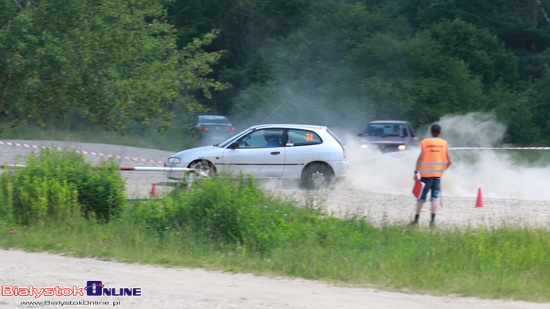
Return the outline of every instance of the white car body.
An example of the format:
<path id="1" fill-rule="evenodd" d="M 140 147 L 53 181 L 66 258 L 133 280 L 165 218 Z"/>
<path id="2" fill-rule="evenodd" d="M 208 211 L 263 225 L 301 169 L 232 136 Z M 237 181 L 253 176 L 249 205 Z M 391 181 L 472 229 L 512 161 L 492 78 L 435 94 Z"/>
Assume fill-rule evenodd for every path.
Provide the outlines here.
<path id="1" fill-rule="evenodd" d="M 345 147 L 334 133 L 324 126 L 283 124 L 279 125 L 273 124 L 269 125 L 259 125 L 251 127 L 238 134 L 219 145 L 200 147 L 182 151 L 171 156 L 164 165 L 168 167 L 180 167 L 199 168 L 208 173 L 214 173 L 227 170 L 235 176 L 240 172 L 251 175 L 256 178 L 278 178 L 297 179 L 304 178 L 304 171 L 315 172 L 309 166 L 321 167 L 317 175 L 328 175 L 332 178 L 346 177 L 347 169 Z M 182 178 L 182 173 L 168 173 L 167 177 L 173 179 Z M 268 137 L 274 140 L 267 142 Z M 267 146 L 270 142 L 274 146 Z"/>

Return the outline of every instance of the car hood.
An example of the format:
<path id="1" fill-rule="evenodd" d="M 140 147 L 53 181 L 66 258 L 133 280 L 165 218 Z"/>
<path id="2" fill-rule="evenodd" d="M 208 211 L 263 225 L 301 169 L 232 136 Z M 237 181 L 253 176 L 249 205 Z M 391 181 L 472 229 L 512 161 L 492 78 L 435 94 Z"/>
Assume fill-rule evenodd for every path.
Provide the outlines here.
<path id="1" fill-rule="evenodd" d="M 367 144 L 389 145 L 407 145 L 413 140 L 409 137 L 402 138 L 400 137 L 382 137 L 368 136 L 364 136 L 361 140 L 362 143 Z"/>
<path id="2" fill-rule="evenodd" d="M 205 146 L 203 147 L 199 147 L 186 150 L 177 153 L 171 156 L 172 157 L 177 157 L 181 159 L 188 158 L 194 159 L 198 159 L 203 157 L 210 156 L 222 155 L 222 153 L 226 149 L 215 146 Z"/>

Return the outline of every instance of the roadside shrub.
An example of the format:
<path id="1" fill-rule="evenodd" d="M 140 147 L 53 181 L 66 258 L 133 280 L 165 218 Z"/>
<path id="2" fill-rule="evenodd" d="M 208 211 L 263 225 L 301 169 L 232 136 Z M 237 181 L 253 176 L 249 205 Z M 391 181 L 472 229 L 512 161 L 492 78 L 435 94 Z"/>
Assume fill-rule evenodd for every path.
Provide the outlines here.
<path id="1" fill-rule="evenodd" d="M 0 175 L 0 218 L 4 218 L 5 220 L 9 222 L 13 221 L 13 182 L 12 177 L 13 177 L 12 173 L 6 172 L 2 172 Z"/>
<path id="2" fill-rule="evenodd" d="M 92 168 L 90 163 L 86 162 L 83 156 L 73 151 L 58 151 L 43 149 L 38 157 L 32 152 L 26 159 L 26 166 L 4 171 L 0 178 L 0 214 L 19 223 L 27 225 L 40 223 L 48 220 L 63 221 L 70 221 L 82 215 L 94 217 L 102 221 L 106 221 L 118 214 L 125 202 L 124 195 L 124 182 L 118 173 L 116 163 L 112 160 L 102 163 L 102 168 Z"/>
<path id="3" fill-rule="evenodd" d="M 82 206 L 83 213 L 88 217 L 92 216 L 101 221 L 108 221 L 119 214 L 125 204 L 125 182 L 121 177 L 119 172 L 117 163 L 111 159 L 102 163 L 100 168 L 82 168 L 78 180 L 78 189 L 79 201 Z"/>
<path id="4" fill-rule="evenodd" d="M 176 230 L 193 233 L 222 244 L 242 244 L 260 253 L 264 253 L 284 244 L 287 240 L 301 236 L 289 234 L 293 225 L 308 224 L 309 221 L 315 221 L 321 215 L 316 209 L 299 207 L 294 201 L 273 198 L 257 187 L 256 183 L 251 177 L 245 178 L 241 175 L 237 180 L 228 178 L 224 173 L 213 176 L 212 180 L 203 182 L 197 187 L 189 191 L 176 188 L 171 195 L 159 200 L 151 201 L 134 202 L 130 208 L 129 215 L 134 221 L 146 223 L 149 228 L 158 231 Z"/>

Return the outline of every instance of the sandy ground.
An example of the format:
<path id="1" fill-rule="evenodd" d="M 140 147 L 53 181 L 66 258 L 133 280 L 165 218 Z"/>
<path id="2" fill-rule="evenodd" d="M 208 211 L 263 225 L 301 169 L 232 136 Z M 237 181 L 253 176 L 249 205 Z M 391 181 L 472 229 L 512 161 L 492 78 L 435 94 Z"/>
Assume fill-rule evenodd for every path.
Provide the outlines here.
<path id="1" fill-rule="evenodd" d="M 548 308 L 549 304 L 543 304 L 458 297 L 438 297 L 386 292 L 368 288 L 354 288 L 333 286 L 320 282 L 295 279 L 258 277 L 250 274 L 235 274 L 197 269 L 172 269 L 153 266 L 119 263 L 87 258 L 80 259 L 44 253 L 32 253 L 0 250 L 0 285 L 32 286 L 37 287 L 85 287 L 88 280 L 102 281 L 105 287 L 119 288 L 124 287 L 141 287 L 142 297 L 125 296 L 121 297 L 94 296 L 74 297 L 46 297 L 52 301 L 93 301 L 110 302 L 107 306 L 100 305 L 88 306 L 62 306 L 69 308 L 91 307 L 96 308 L 113 307 L 113 302 L 120 301 L 119 308 L 203 308 L 207 309 L 220 308 L 228 309 L 233 308 L 296 308 L 311 309 L 362 308 L 455 309 L 462 308 L 537 309 Z M 21 308 L 20 302 L 33 299 L 28 297 L 0 297 L 0 308 Z M 44 308 L 58 308 L 61 306 L 44 306 Z"/>
<path id="2" fill-rule="evenodd" d="M 152 266 L 119 263 L 94 259 L 79 259 L 44 253 L 29 253 L 11 250 L 0 250 L 0 285 L 10 285 L 44 287 L 69 287 L 75 285 L 83 288 L 88 280 L 100 280 L 108 287 L 142 287 L 142 297 L 128 297 L 98 298 L 102 301 L 109 301 L 111 307 L 114 301 L 120 301 L 120 306 L 128 308 L 405 308 L 550 308 L 550 304 L 541 304 L 456 297 L 437 297 L 384 292 L 368 288 L 353 288 L 332 286 L 321 282 L 280 278 L 257 277 L 249 274 L 233 274 L 194 269 L 170 269 Z M 406 188 L 391 193 L 369 192 L 356 183 L 342 182 L 335 190 L 306 192 L 276 181 L 268 181 L 261 184 L 279 195 L 312 200 L 338 215 L 344 216 L 352 213 L 363 215 L 376 224 L 390 223 L 395 224 L 407 223 L 413 218 L 415 201 Z M 506 198 L 484 198 L 484 208 L 476 208 L 476 193 L 465 196 L 444 196 L 444 207 L 438 209 L 437 221 L 439 227 L 492 226 L 503 224 L 548 226 L 550 221 L 550 202 L 546 200 L 533 200 Z M 153 160 L 165 160 L 172 152 L 147 149 L 99 144 L 46 141 L 11 141 L 43 146 L 52 146 Z M 152 183 L 156 183 L 159 194 L 171 187 L 163 172 L 121 172 L 127 182 L 127 196 L 132 197 L 148 197 L 151 191 Z M 30 152 L 30 148 L 0 145 L 0 162 L 8 164 L 24 163 L 21 159 Z M 19 308 L 23 298 L 0 296 L 0 308 Z M 128 160 L 118 160 L 121 166 L 159 166 Z M 426 206 L 422 214 L 421 225 L 428 225 L 429 210 Z M 96 163 L 105 158 L 86 154 L 86 159 Z M 75 298 L 71 300 L 99 300 L 92 296 Z M 66 301 L 71 297 L 54 297 L 49 300 Z M 53 308 L 61 305 L 51 305 L 44 308 Z M 63 306 L 69 308 L 76 308 L 82 306 Z"/>

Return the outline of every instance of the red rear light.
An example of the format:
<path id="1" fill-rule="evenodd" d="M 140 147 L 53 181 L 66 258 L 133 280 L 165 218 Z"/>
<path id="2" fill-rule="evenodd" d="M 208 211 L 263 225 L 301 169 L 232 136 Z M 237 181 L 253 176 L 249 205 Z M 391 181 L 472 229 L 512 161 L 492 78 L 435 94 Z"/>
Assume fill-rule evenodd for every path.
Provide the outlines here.
<path id="1" fill-rule="evenodd" d="M 198 128 L 199 130 L 203 130 L 203 128 L 199 126 Z"/>
<path id="2" fill-rule="evenodd" d="M 346 157 L 346 151 L 344 147 L 345 146 L 340 145 L 343 151 L 343 156 L 344 160 Z"/>
<path id="3" fill-rule="evenodd" d="M 209 130 L 209 128 L 207 127 L 205 127 L 204 130 Z"/>
<path id="4" fill-rule="evenodd" d="M 235 129 L 233 126 L 232 128 L 228 128 L 225 130 L 230 131 L 234 131 Z"/>

